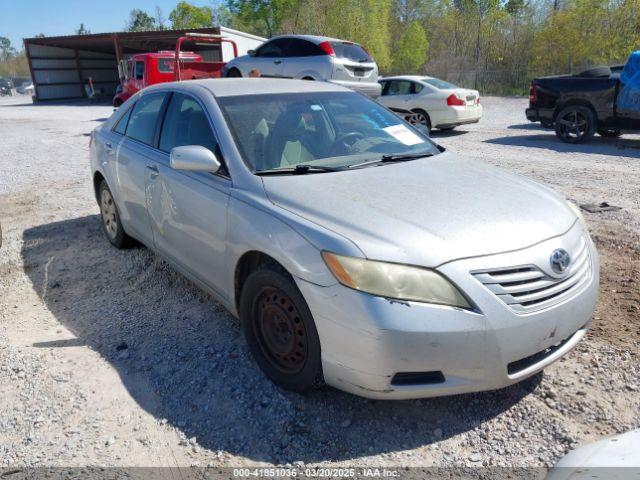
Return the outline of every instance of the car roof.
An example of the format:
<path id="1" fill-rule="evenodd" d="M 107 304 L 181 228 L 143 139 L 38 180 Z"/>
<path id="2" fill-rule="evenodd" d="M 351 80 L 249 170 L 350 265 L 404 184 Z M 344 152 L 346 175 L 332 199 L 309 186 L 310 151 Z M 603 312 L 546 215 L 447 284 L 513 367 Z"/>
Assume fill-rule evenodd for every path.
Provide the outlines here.
<path id="1" fill-rule="evenodd" d="M 281 38 L 294 38 L 306 40 L 310 41 L 317 44 L 321 43 L 325 41 L 334 42 L 344 42 L 351 43 L 359 45 L 357 42 L 353 42 L 348 40 L 344 40 L 331 37 L 313 35 L 293 34 L 286 35 L 280 35 L 272 37 L 270 40 Z"/>
<path id="2" fill-rule="evenodd" d="M 213 79 L 192 80 L 177 82 L 161 83 L 145 88 L 144 91 L 150 91 L 169 88 L 196 93 L 203 87 L 211 92 L 214 96 L 219 97 L 246 95 L 288 93 L 323 92 L 353 92 L 347 88 L 328 82 L 301 80 L 265 78 L 223 78 Z"/>
<path id="3" fill-rule="evenodd" d="M 433 78 L 435 77 L 430 77 L 426 75 L 398 75 L 394 76 L 382 77 L 378 80 L 404 80 L 421 81 L 427 79 Z"/>

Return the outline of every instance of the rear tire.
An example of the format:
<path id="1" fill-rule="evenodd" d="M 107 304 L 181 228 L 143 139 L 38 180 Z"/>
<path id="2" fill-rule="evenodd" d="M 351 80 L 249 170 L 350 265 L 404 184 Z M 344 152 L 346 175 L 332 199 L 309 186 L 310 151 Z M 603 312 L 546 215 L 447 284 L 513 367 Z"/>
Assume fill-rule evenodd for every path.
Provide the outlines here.
<path id="1" fill-rule="evenodd" d="M 410 117 L 408 121 L 413 125 L 417 126 L 421 126 L 426 128 L 428 132 L 431 132 L 432 126 L 430 118 L 427 112 L 421 109 L 414 109 L 412 111 L 414 115 Z"/>
<path id="2" fill-rule="evenodd" d="M 560 111 L 555 120 L 555 131 L 557 136 L 565 143 L 577 144 L 585 142 L 595 134 L 597 126 L 596 116 L 590 108 L 579 105 L 573 105 L 567 107 Z"/>
<path id="3" fill-rule="evenodd" d="M 312 389 L 322 384 L 322 371 L 320 342 L 312 315 L 302 295 L 288 273 L 277 265 L 266 265 L 251 273 L 244 283 L 240 297 L 239 308 L 240 318 L 246 341 L 254 359 L 266 376 L 284 389 L 301 392 Z"/>
<path id="4" fill-rule="evenodd" d="M 120 219 L 119 212 L 107 183 L 103 180 L 100 185 L 98 191 L 98 199 L 101 215 L 101 222 L 104 234 L 112 245 L 119 249 L 123 249 L 129 247 L 133 243 L 132 238 L 127 235 L 123 227 Z"/>
<path id="5" fill-rule="evenodd" d="M 241 78 L 242 76 L 241 72 L 236 68 L 231 68 L 227 73 L 227 77 L 230 78 Z"/>
<path id="6" fill-rule="evenodd" d="M 621 136 L 622 135 L 622 131 L 621 130 L 613 129 L 600 129 L 596 132 L 601 136 L 607 138 L 617 138 Z"/>

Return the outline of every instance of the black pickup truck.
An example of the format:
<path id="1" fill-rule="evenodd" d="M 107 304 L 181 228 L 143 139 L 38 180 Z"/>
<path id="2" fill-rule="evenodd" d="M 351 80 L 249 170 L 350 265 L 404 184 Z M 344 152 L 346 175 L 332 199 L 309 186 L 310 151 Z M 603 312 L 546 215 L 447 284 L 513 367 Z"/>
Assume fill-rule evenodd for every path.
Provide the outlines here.
<path id="1" fill-rule="evenodd" d="M 530 86 L 529 106 L 526 110 L 527 119 L 533 122 L 540 122 L 544 128 L 555 128 L 556 135 L 566 143 L 581 143 L 592 137 L 596 132 L 605 137 L 617 137 L 627 130 L 640 130 L 640 108 L 619 108 L 618 101 L 620 93 L 624 87 L 619 78 L 624 66 L 593 68 L 580 74 L 535 78 Z"/>

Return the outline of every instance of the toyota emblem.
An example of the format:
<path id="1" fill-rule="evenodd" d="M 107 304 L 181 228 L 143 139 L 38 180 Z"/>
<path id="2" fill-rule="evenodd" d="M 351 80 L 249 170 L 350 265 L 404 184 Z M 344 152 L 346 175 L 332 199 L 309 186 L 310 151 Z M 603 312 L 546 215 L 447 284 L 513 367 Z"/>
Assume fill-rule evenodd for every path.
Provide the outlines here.
<path id="1" fill-rule="evenodd" d="M 571 262 L 571 258 L 569 254 L 566 250 L 562 249 L 556 249 L 551 255 L 550 259 L 550 263 L 553 271 L 559 274 L 564 273 L 568 268 Z"/>

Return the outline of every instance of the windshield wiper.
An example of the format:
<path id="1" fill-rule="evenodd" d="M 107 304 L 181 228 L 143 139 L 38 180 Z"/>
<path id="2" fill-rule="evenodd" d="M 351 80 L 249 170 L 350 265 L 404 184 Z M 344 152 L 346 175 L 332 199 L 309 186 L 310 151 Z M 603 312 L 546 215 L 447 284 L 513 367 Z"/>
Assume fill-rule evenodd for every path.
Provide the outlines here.
<path id="1" fill-rule="evenodd" d="M 341 171 L 344 170 L 344 167 L 334 167 L 310 165 L 299 164 L 294 167 L 286 168 L 280 168 L 261 170 L 255 172 L 256 175 L 280 175 L 285 174 L 298 175 L 312 173 L 321 173 Z"/>
<path id="2" fill-rule="evenodd" d="M 384 163 L 399 162 L 413 160 L 417 159 L 422 158 L 430 157 L 434 155 L 433 153 L 424 153 L 420 154 L 386 154 L 382 156 L 379 162 Z"/>

